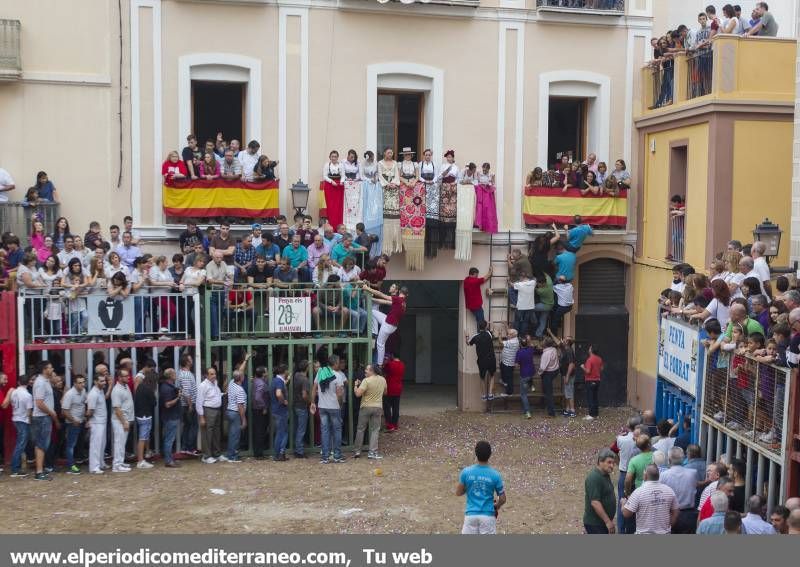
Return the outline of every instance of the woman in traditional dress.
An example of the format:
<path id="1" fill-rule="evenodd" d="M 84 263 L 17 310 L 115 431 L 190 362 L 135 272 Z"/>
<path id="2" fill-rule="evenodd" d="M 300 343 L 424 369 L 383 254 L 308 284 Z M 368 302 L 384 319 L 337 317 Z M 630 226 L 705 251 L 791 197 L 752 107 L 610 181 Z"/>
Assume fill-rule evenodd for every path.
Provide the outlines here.
<path id="1" fill-rule="evenodd" d="M 456 223 L 455 260 L 471 260 L 472 244 L 472 234 L 475 218 L 475 205 L 476 199 L 475 188 L 477 173 L 477 167 L 474 163 L 470 162 L 462 173 L 458 181 L 457 192 L 457 219 Z"/>
<path id="2" fill-rule="evenodd" d="M 401 153 L 403 160 L 399 165 L 401 204 L 401 220 L 402 242 L 405 253 L 406 263 L 406 268 L 410 271 L 422 270 L 424 266 L 425 218 L 425 185 L 420 182 L 418 165 L 412 160 L 414 153 L 410 147 L 405 147 Z"/>
<path id="3" fill-rule="evenodd" d="M 482 164 L 482 169 L 477 178 L 477 183 L 475 186 L 476 199 L 475 220 L 475 226 L 480 230 L 487 233 L 498 233 L 498 225 L 496 199 L 495 176 L 490 170 L 490 164 L 487 162 Z"/>
<path id="4" fill-rule="evenodd" d="M 455 151 L 451 149 L 444 154 L 445 161 L 440 169 L 437 179 L 440 184 L 439 216 L 440 220 L 440 248 L 455 249 L 455 236 L 457 205 L 457 182 L 459 174 L 459 169 L 455 162 Z"/>
<path id="5" fill-rule="evenodd" d="M 378 163 L 378 169 L 379 181 L 383 190 L 383 252 L 391 255 L 402 250 L 400 223 L 399 177 L 398 166 L 394 158 L 394 151 L 387 147 L 384 151 L 384 159 Z"/>
<path id="6" fill-rule="evenodd" d="M 432 159 L 432 150 L 426 149 L 423 153 L 423 161 L 419 162 L 418 167 L 420 181 L 424 184 L 425 192 L 425 256 L 430 257 L 436 257 L 440 243 L 439 224 L 439 202 L 440 198 L 438 181 L 437 180 L 437 169 Z"/>
<path id="7" fill-rule="evenodd" d="M 355 233 L 356 225 L 363 222 L 363 205 L 360 170 L 356 150 L 350 149 L 347 154 L 347 159 L 343 166 L 345 180 L 344 181 L 344 223 L 350 233 Z"/>
<path id="8" fill-rule="evenodd" d="M 383 190 L 381 185 L 378 181 L 378 168 L 373 151 L 365 151 L 364 160 L 361 164 L 361 177 L 363 208 L 363 220 L 366 234 L 378 235 L 378 241 L 372 244 L 369 255 L 372 258 L 381 254 L 382 246 L 383 214 Z"/>
<path id="9" fill-rule="evenodd" d="M 344 196 L 343 169 L 342 165 L 339 161 L 339 156 L 338 151 L 334 150 L 329 153 L 329 160 L 325 165 L 323 169 L 323 191 L 325 199 L 328 223 L 335 227 L 343 223 L 344 209 Z"/>

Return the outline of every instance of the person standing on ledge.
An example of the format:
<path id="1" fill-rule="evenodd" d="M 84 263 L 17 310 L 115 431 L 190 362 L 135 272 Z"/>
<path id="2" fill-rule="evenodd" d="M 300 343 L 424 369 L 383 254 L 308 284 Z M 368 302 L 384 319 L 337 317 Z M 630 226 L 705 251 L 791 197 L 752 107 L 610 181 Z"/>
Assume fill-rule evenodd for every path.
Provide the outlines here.
<path id="1" fill-rule="evenodd" d="M 489 465 L 489 460 L 492 452 L 490 444 L 486 441 L 480 441 L 476 444 L 475 453 L 478 463 L 462 469 L 456 489 L 456 496 L 466 495 L 465 516 L 461 534 L 496 534 L 496 520 L 500 509 L 506 502 L 506 496 L 502 479 L 500 473 Z"/>

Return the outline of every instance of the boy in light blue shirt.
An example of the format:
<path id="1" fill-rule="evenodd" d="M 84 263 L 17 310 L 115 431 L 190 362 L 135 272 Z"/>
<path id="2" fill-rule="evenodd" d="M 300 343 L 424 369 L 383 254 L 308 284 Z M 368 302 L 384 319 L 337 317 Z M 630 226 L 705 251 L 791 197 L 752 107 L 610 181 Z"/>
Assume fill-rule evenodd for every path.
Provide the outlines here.
<path id="1" fill-rule="evenodd" d="M 465 516 L 461 534 L 496 534 L 496 517 L 501 507 L 505 504 L 506 500 L 502 478 L 499 472 L 489 466 L 488 462 L 491 455 L 491 445 L 486 441 L 480 441 L 476 444 L 475 453 L 478 463 L 474 465 L 464 468 L 461 472 L 456 490 L 456 496 L 466 495 Z"/>

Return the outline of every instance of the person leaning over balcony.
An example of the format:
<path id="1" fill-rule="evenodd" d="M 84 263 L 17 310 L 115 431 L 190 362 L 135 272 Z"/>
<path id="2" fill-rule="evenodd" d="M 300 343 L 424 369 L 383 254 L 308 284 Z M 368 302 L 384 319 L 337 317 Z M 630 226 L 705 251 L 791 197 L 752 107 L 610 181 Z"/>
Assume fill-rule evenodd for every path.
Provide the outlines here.
<path id="1" fill-rule="evenodd" d="M 228 181 L 235 181 L 241 179 L 243 172 L 243 168 L 239 160 L 235 158 L 233 150 L 227 149 L 224 154 L 224 159 L 220 162 L 221 172 L 221 177 Z"/>
<path id="2" fill-rule="evenodd" d="M 778 32 L 778 24 L 773 16 L 769 11 L 769 5 L 765 2 L 758 2 L 753 13 L 759 18 L 757 23 L 755 23 L 747 33 L 747 35 L 752 36 L 757 35 L 761 37 L 776 37 Z"/>
<path id="3" fill-rule="evenodd" d="M 711 287 L 713 294 L 713 298 L 709 304 L 700 311 L 691 315 L 690 320 L 700 320 L 705 321 L 712 317 L 719 320 L 721 326 L 726 326 L 730 318 L 729 311 L 731 304 L 730 290 L 722 279 L 716 279 L 711 282 Z"/>
<path id="4" fill-rule="evenodd" d="M 162 177 L 165 185 L 171 185 L 176 180 L 182 180 L 187 178 L 188 174 L 185 163 L 180 160 L 180 157 L 177 151 L 170 151 L 166 159 L 162 165 Z"/>
<path id="5" fill-rule="evenodd" d="M 201 154 L 198 146 L 197 137 L 193 134 L 189 134 L 187 137 L 187 146 L 183 148 L 181 155 L 182 160 L 186 168 L 187 174 L 192 179 L 197 179 L 199 172 L 199 167 L 201 159 Z"/>
<path id="6" fill-rule="evenodd" d="M 618 185 L 620 189 L 629 189 L 631 186 L 631 176 L 627 169 L 626 163 L 622 158 L 615 161 L 615 168 L 611 175 L 613 175 L 617 181 Z"/>
<path id="7" fill-rule="evenodd" d="M 203 157 L 202 161 L 198 165 L 198 174 L 201 179 L 210 180 L 218 179 L 220 176 L 220 164 L 214 156 L 213 152 L 206 152 Z"/>
<path id="8" fill-rule="evenodd" d="M 246 149 L 239 151 L 236 157 L 241 164 L 242 168 L 242 178 L 246 181 L 252 181 L 255 173 L 255 167 L 259 161 L 259 157 L 258 153 L 261 145 L 255 140 L 251 140 L 248 144 Z"/>
<path id="9" fill-rule="evenodd" d="M 34 186 L 38 192 L 39 199 L 45 201 L 52 203 L 60 203 L 59 199 L 57 189 L 49 179 L 47 173 L 43 171 L 39 171 L 36 178 L 36 182 Z"/>

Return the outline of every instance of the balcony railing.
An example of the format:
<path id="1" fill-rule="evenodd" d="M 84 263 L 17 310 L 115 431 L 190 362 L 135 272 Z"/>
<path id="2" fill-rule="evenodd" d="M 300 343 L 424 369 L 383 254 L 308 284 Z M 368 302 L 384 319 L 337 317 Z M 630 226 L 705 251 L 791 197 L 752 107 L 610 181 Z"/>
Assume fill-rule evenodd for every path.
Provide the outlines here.
<path id="1" fill-rule="evenodd" d="M 669 259 L 674 262 L 683 262 L 685 258 L 685 215 L 674 215 L 670 215 L 669 226 L 670 241 L 669 246 L 670 251 L 669 255 Z"/>
<path id="2" fill-rule="evenodd" d="M 55 226 L 55 221 L 60 215 L 60 204 L 47 202 L 32 206 L 25 202 L 0 202 L 0 227 L 3 227 L 3 231 L 11 231 L 23 240 L 31 233 L 32 221 L 35 219 L 42 221 L 46 231 L 51 231 Z"/>
<path id="3" fill-rule="evenodd" d="M 20 32 L 21 26 L 19 20 L 0 19 L 0 80 L 7 79 L 16 79 L 21 77 L 22 71 L 22 67 L 20 49 Z"/>
<path id="4" fill-rule="evenodd" d="M 686 96 L 687 100 L 692 99 L 710 94 L 712 90 L 713 70 L 714 57 L 711 49 L 703 49 L 699 51 L 690 53 L 686 58 L 687 68 L 687 89 Z"/>
<path id="5" fill-rule="evenodd" d="M 572 11 L 594 11 L 623 14 L 625 10 L 625 0 L 537 0 L 537 8 L 550 8 L 559 10 Z"/>
<path id="6" fill-rule="evenodd" d="M 652 64 L 650 72 L 652 88 L 651 102 L 649 108 L 660 108 L 672 104 L 673 100 L 674 78 L 674 62 L 671 60 Z"/>

